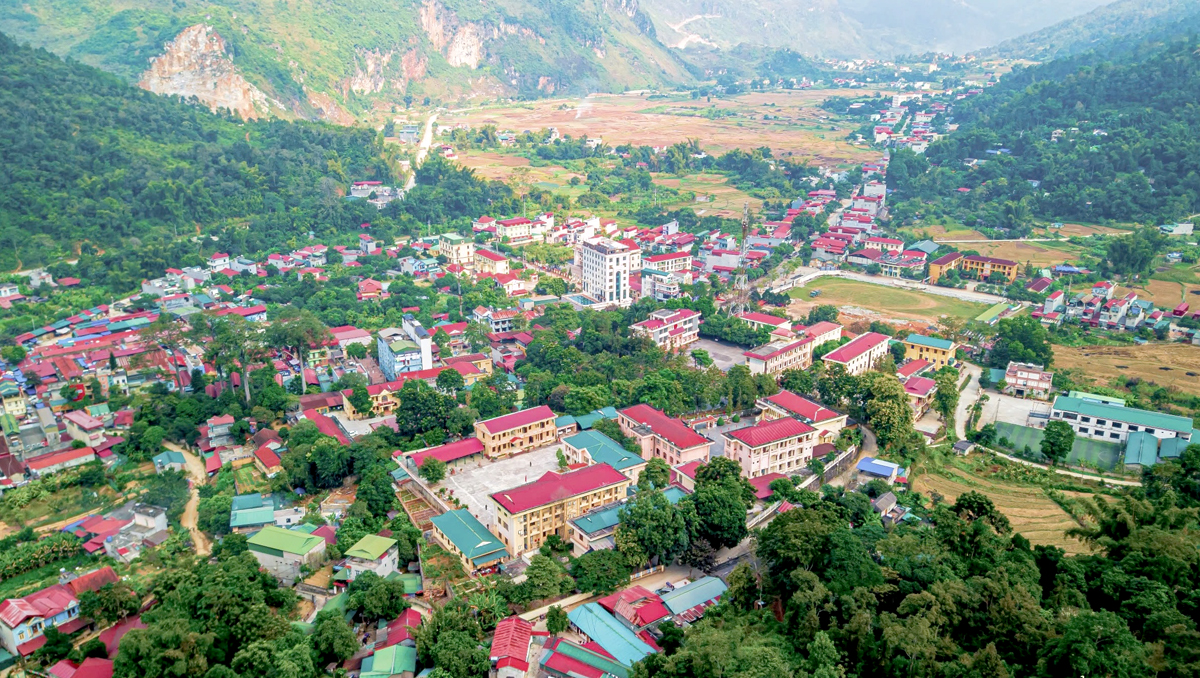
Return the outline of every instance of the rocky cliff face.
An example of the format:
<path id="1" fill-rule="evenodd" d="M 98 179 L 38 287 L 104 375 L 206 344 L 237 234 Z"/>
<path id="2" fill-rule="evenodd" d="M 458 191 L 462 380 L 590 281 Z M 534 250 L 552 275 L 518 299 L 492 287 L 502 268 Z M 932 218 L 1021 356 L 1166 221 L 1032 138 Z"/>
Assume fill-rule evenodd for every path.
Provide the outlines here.
<path id="1" fill-rule="evenodd" d="M 227 109 L 246 119 L 254 119 L 269 113 L 272 102 L 267 96 L 238 73 L 227 53 L 224 40 L 209 25 L 197 24 L 185 29 L 165 46 L 163 54 L 153 59 L 149 67 L 141 76 L 138 85 L 144 89 L 160 94 L 194 97 L 212 110 Z"/>
<path id="2" fill-rule="evenodd" d="M 465 66 L 475 70 L 483 59 L 483 37 L 486 31 L 484 26 L 468 22 L 460 22 L 455 14 L 433 0 L 425 0 L 419 11 L 420 25 L 434 48 L 443 54 L 451 66 Z"/>

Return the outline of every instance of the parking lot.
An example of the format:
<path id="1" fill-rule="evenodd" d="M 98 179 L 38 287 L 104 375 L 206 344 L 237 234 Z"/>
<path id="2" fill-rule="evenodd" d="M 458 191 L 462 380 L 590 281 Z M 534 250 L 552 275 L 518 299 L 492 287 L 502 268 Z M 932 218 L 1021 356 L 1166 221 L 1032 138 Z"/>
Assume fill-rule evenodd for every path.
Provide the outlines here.
<path id="1" fill-rule="evenodd" d="M 470 512 L 486 526 L 492 525 L 494 520 L 494 508 L 490 498 L 491 494 L 537 480 L 547 471 L 556 471 L 558 467 L 556 451 L 563 446 L 557 444 L 498 461 L 481 461 L 467 467 L 456 469 L 443 480 L 441 485 L 453 493 L 453 497 L 459 499 Z"/>
<path id="2" fill-rule="evenodd" d="M 730 422 L 720 426 L 713 426 L 705 429 L 700 432 L 713 443 L 710 448 L 710 457 L 716 457 L 724 456 L 723 451 L 725 440 L 723 433 L 753 425 L 754 421 L 749 417 L 744 417 L 737 423 Z"/>
<path id="3" fill-rule="evenodd" d="M 689 346 L 687 350 L 702 350 L 707 351 L 717 367 L 723 371 L 728 371 L 732 366 L 745 363 L 745 358 L 742 354 L 745 349 L 734 345 L 721 343 L 708 339 L 702 338 Z"/>

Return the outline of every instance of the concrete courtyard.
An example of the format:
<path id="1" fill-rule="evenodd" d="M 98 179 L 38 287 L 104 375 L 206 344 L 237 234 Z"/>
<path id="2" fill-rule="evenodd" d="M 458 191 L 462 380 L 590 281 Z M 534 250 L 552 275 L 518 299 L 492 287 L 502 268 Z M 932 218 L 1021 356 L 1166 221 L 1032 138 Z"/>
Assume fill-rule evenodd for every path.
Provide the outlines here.
<path id="1" fill-rule="evenodd" d="M 999 393 L 993 390 L 987 390 L 988 401 L 984 403 L 980 420 L 980 426 L 989 423 L 1008 423 L 1020 426 L 1030 426 L 1029 413 L 1034 412 L 1048 414 L 1050 410 L 1050 403 L 1031 399 L 1024 399 Z"/>
<path id="2" fill-rule="evenodd" d="M 537 480 L 546 472 L 558 470 L 556 450 L 563 448 L 560 443 L 501 460 L 493 461 L 481 461 L 463 468 L 455 469 L 454 474 L 448 474 L 440 485 L 453 493 L 476 518 L 489 528 L 494 522 L 495 510 L 489 495 Z"/>
<path id="3" fill-rule="evenodd" d="M 707 351 L 717 367 L 726 373 L 732 366 L 746 363 L 743 354 L 744 349 L 735 345 L 721 343 L 708 339 L 701 338 L 686 348 L 688 351 L 697 350 Z"/>

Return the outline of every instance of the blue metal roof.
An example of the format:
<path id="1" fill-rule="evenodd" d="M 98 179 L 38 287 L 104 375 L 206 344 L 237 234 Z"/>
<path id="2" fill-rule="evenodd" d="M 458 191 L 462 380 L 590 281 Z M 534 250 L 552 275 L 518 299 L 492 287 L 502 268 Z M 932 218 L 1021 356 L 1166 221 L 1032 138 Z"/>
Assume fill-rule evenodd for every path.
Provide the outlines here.
<path id="1" fill-rule="evenodd" d="M 899 472 L 899 466 L 893 463 L 869 457 L 861 459 L 856 468 L 860 471 L 884 477 L 891 477 Z"/>

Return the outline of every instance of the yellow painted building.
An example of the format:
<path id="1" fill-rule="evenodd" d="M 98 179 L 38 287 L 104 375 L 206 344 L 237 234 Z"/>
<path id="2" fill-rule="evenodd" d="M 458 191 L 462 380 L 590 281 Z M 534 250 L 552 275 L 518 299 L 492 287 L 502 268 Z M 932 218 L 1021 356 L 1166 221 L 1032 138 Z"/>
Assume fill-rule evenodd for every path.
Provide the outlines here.
<path id="1" fill-rule="evenodd" d="M 506 457 L 555 443 L 557 438 L 556 416 L 550 408 L 543 405 L 475 423 L 475 435 L 484 444 L 484 455 L 491 459 Z"/>
<path id="2" fill-rule="evenodd" d="M 924 360 L 930 363 L 935 367 L 941 367 L 955 362 L 955 356 L 959 346 L 954 341 L 911 333 L 903 342 L 906 349 L 905 358 L 912 360 Z"/>
<path id="3" fill-rule="evenodd" d="M 495 509 L 494 533 L 499 537 L 511 557 L 538 548 L 551 535 L 557 535 L 565 541 L 569 541 L 568 522 L 588 512 L 624 499 L 632 480 L 608 464 L 601 463 L 565 473 L 548 472 L 532 483 L 492 494 L 491 499 Z"/>

